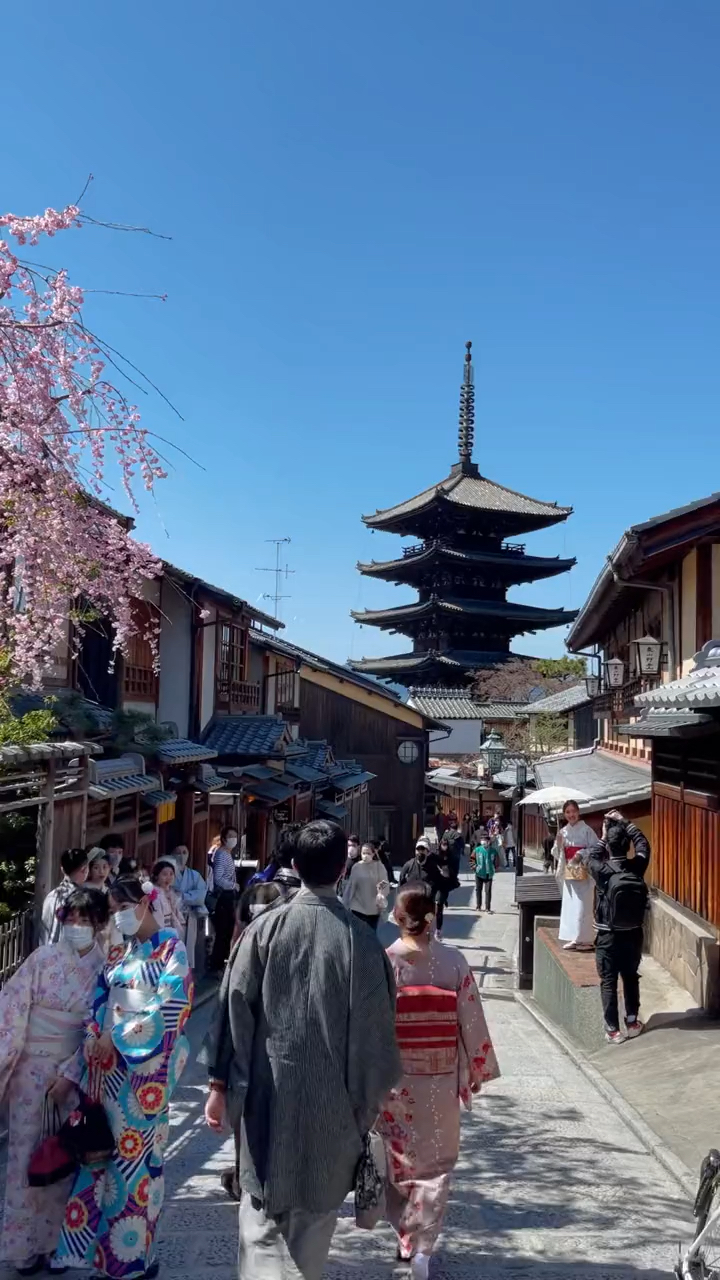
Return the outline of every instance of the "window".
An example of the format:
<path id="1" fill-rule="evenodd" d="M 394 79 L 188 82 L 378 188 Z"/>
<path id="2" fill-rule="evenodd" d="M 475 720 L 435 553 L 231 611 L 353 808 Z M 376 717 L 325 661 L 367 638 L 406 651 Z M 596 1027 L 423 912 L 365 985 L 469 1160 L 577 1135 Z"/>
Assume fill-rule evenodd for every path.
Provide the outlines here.
<path id="1" fill-rule="evenodd" d="M 154 668 L 152 647 L 147 637 L 157 625 L 157 618 L 155 612 L 148 603 L 139 601 L 134 606 L 134 624 L 137 630 L 129 641 L 127 656 L 124 667 L 124 679 L 123 684 L 124 698 L 129 701 L 144 701 L 155 703 L 157 695 L 158 680 L 157 673 Z"/>
<path id="2" fill-rule="evenodd" d="M 295 667 L 291 664 L 278 664 L 276 680 L 276 706 L 281 707 L 295 707 Z"/>
<path id="3" fill-rule="evenodd" d="M 407 740 L 400 743 L 397 752 L 399 760 L 405 764 L 413 764 L 417 762 L 420 754 L 419 747 L 416 742 Z"/>
<path id="4" fill-rule="evenodd" d="M 216 702 L 232 711 L 259 710 L 259 683 L 249 683 L 246 678 L 248 659 L 248 634 L 246 628 L 233 622 L 220 620 L 218 624 L 217 651 L 217 683 Z"/>

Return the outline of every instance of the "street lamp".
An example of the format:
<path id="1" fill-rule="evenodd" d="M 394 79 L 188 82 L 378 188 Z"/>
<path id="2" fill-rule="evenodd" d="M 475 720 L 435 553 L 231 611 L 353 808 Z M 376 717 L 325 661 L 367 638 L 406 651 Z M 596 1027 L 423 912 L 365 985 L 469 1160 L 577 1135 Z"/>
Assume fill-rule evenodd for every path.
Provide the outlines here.
<path id="1" fill-rule="evenodd" d="M 518 761 L 516 765 L 516 786 L 520 789 L 524 789 L 527 782 L 527 764 L 523 761 Z"/>
<path id="2" fill-rule="evenodd" d="M 506 748 L 501 736 L 496 730 L 492 730 L 480 749 L 480 753 L 484 759 L 486 770 L 491 777 L 501 770 L 505 754 Z"/>
<path id="3" fill-rule="evenodd" d="M 637 646 L 637 663 L 638 671 L 641 676 L 652 677 L 658 676 L 660 672 L 662 649 L 662 642 L 651 636 L 647 635 L 632 642 Z"/>
<path id="4" fill-rule="evenodd" d="M 608 686 L 613 689 L 621 688 L 624 682 L 625 664 L 620 658 L 612 658 L 605 663 L 605 667 L 607 682 Z"/>
<path id="5" fill-rule="evenodd" d="M 585 678 L 586 691 L 589 698 L 592 699 L 596 698 L 599 694 L 600 690 L 600 679 L 598 675 L 587 674 Z"/>

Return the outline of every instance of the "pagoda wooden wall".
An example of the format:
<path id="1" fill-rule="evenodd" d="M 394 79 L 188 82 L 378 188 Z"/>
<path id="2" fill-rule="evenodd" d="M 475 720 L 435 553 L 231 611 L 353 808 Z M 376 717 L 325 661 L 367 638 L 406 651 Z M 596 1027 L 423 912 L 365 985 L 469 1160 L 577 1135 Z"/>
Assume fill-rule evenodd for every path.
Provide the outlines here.
<path id="1" fill-rule="evenodd" d="M 394 861 L 400 864 L 411 856 L 415 840 L 424 826 L 424 798 L 427 749 L 427 732 L 335 691 L 300 678 L 300 737 L 311 739 L 325 739 L 330 743 L 336 758 L 354 758 L 376 776 L 369 784 L 370 810 L 370 831 L 357 833 L 361 836 L 380 835 L 386 828 Z M 412 740 L 418 744 L 418 760 L 413 764 L 403 764 L 398 757 L 398 744 Z"/>

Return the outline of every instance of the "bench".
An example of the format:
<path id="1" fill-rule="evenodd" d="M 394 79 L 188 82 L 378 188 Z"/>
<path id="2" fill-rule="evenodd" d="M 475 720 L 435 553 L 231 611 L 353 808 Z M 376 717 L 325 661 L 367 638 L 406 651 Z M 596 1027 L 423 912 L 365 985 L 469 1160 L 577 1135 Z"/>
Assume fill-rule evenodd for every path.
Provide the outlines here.
<path id="1" fill-rule="evenodd" d="M 555 916 L 559 917 L 561 906 L 561 894 L 555 876 L 532 874 L 515 880 L 515 901 L 518 908 L 519 921 L 518 970 L 518 984 L 520 989 L 529 990 L 533 985 L 534 947 L 534 926 L 536 917 L 540 915 L 544 917 Z"/>
<path id="2" fill-rule="evenodd" d="M 533 998 L 547 1016 L 589 1051 L 593 1052 L 604 1044 L 604 1028 L 599 988 L 600 984 L 593 952 L 565 951 L 558 939 L 558 926 L 552 918 L 537 916 L 535 920 Z"/>

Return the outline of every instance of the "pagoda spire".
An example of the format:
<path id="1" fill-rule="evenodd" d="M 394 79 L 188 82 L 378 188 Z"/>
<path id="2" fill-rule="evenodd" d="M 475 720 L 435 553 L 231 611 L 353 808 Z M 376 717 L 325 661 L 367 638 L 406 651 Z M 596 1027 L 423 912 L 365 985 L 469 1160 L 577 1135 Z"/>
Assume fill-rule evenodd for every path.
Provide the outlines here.
<path id="1" fill-rule="evenodd" d="M 471 353 L 472 341 L 467 341 L 466 346 L 463 379 L 460 391 L 458 442 L 459 462 L 459 467 L 462 472 L 468 474 L 477 474 L 477 468 L 473 461 L 473 451 L 475 427 L 475 401 L 474 372 Z"/>

